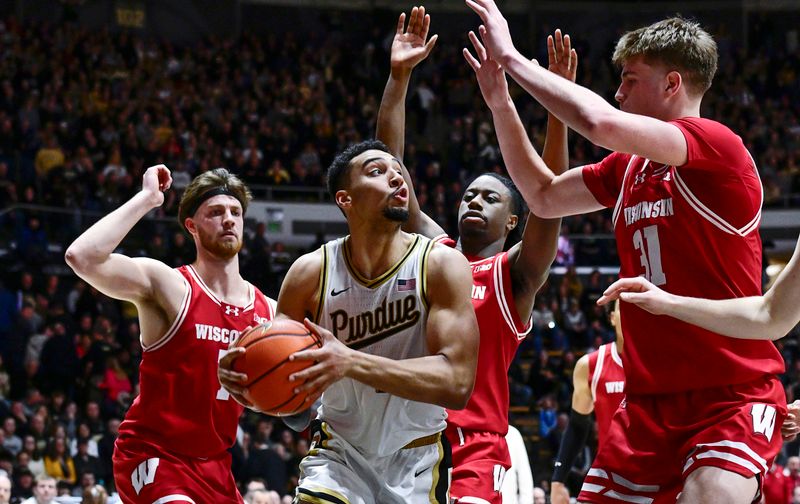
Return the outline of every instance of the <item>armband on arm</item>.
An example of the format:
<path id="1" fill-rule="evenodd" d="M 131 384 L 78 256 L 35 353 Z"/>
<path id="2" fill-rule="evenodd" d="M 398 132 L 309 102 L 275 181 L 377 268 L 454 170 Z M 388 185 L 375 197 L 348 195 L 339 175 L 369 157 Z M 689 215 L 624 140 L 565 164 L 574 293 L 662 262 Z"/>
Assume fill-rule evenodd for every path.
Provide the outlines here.
<path id="1" fill-rule="evenodd" d="M 555 482 L 564 482 L 572 467 L 578 455 L 585 445 L 592 423 L 591 414 L 587 415 L 580 414 L 573 409 L 571 412 L 569 424 L 562 438 L 555 464 L 552 479 Z"/>

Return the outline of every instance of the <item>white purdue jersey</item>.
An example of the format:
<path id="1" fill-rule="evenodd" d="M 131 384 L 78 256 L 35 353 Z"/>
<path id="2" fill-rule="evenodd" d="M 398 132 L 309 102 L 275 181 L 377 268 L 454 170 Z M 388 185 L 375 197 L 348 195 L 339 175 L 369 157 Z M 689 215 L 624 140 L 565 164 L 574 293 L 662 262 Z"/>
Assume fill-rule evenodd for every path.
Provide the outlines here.
<path id="1" fill-rule="evenodd" d="M 413 235 L 412 244 L 397 264 L 375 279 L 365 279 L 351 266 L 345 237 L 324 245 L 320 284 L 320 304 L 316 318 L 318 324 L 327 329 L 350 348 L 371 354 L 397 360 L 429 356 L 425 335 L 427 316 L 425 293 L 427 256 L 435 243 L 419 235 Z M 355 380 L 343 378 L 328 388 L 323 394 L 318 416 L 351 444 L 363 453 L 382 456 L 393 453 L 418 438 L 445 430 L 445 409 L 436 405 L 409 400 L 380 391 Z"/>

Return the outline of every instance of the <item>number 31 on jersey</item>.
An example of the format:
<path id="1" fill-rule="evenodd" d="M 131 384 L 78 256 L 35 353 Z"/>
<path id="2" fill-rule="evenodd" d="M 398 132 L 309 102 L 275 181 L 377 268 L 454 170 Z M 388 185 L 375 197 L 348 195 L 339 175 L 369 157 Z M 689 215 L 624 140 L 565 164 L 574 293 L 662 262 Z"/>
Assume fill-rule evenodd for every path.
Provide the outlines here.
<path id="1" fill-rule="evenodd" d="M 662 267 L 661 252 L 657 225 L 651 225 L 635 231 L 633 235 L 633 244 L 635 249 L 639 251 L 641 264 L 644 269 L 643 277 L 658 286 L 666 284 L 667 279 Z"/>

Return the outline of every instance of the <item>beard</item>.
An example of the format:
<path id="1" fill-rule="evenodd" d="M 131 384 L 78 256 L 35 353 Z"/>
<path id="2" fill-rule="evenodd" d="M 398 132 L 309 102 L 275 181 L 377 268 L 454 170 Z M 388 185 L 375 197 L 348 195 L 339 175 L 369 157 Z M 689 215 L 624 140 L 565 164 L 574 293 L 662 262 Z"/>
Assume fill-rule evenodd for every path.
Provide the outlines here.
<path id="1" fill-rule="evenodd" d="M 213 255 L 219 258 L 227 260 L 236 256 L 242 248 L 243 244 L 242 240 L 237 237 L 236 242 L 226 241 L 217 241 L 212 236 L 208 235 L 198 228 L 198 233 L 201 246 Z"/>
<path id="2" fill-rule="evenodd" d="M 409 218 L 409 211 L 407 208 L 395 207 L 386 207 L 383 211 L 384 217 L 391 221 L 403 223 L 407 222 Z"/>

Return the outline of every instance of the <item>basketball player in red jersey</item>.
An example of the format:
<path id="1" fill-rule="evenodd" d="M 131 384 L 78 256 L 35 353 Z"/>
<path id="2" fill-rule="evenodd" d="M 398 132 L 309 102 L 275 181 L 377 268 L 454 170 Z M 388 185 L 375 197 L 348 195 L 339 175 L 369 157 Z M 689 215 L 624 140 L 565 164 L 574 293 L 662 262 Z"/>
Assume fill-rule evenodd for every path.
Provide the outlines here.
<path id="1" fill-rule="evenodd" d="M 231 458 L 226 450 L 234 443 L 238 419 L 243 409 L 221 387 L 217 377 L 217 363 L 237 335 L 248 326 L 272 319 L 275 303 L 239 275 L 238 253 L 242 246 L 243 216 L 251 197 L 248 188 L 236 177 L 221 167 L 198 176 L 187 186 L 179 206 L 179 221 L 194 238 L 198 259 L 192 264 L 173 269 L 156 260 L 112 253 L 130 230 L 146 213 L 160 206 L 171 183 L 170 171 L 162 164 L 146 170 L 141 192 L 79 236 L 67 250 L 66 260 L 76 274 L 107 295 L 136 304 L 140 317 L 143 354 L 140 369 L 140 395 L 136 398 L 120 428 L 113 457 L 114 481 L 123 501 L 135 503 L 242 503 L 230 470 Z"/>
<path id="2" fill-rule="evenodd" d="M 447 435 L 453 449 L 453 466 L 451 496 L 458 502 L 483 502 L 500 503 L 503 477 L 511 462 L 505 438 L 508 428 L 508 369 L 519 345 L 530 330 L 530 320 L 535 294 L 545 280 L 556 252 L 560 220 L 543 220 L 529 214 L 520 242 L 515 244 L 509 237 L 517 227 L 521 227 L 525 211 L 522 199 L 511 181 L 494 173 L 488 173 L 477 178 L 466 190 L 459 209 L 459 239 L 457 243 L 445 236 L 442 228 L 422 211 L 412 190 L 410 201 L 411 216 L 405 229 L 438 238 L 461 251 L 470 262 L 473 275 L 472 299 L 480 329 L 478 372 L 474 390 L 466 409 L 448 411 Z M 432 50 L 436 37 L 427 38 L 430 20 L 423 6 L 411 10 L 408 27 L 404 30 L 405 14 L 400 15 L 391 51 L 391 73 L 384 92 L 378 117 L 377 138 L 384 141 L 399 159 L 404 153 L 405 101 L 411 72 Z M 567 38 L 558 33 L 548 43 L 552 71 L 574 80 L 577 58 Z M 554 166 L 567 166 L 566 129 L 559 121 L 549 121 L 545 155 Z M 412 184 L 406 172 L 406 182 Z"/>
<path id="3" fill-rule="evenodd" d="M 487 49 L 476 39 L 480 60 L 496 63 L 551 112 L 595 144 L 617 151 L 598 163 L 557 176 L 543 162 L 525 163 L 520 156 L 531 155 L 522 140 L 525 131 L 514 127 L 512 106 L 492 104 L 503 154 L 521 161 L 509 163 L 538 216 L 555 217 L 612 207 L 622 277 L 643 276 L 670 293 L 709 298 L 746 297 L 760 294 L 761 246 L 758 230 L 763 193 L 756 167 L 740 138 L 721 124 L 699 117 L 702 96 L 710 86 L 717 64 L 716 42 L 697 24 L 677 17 L 624 34 L 617 46 L 613 60 L 622 67 L 622 82 L 616 94 L 620 111 L 589 90 L 553 76 L 519 54 L 513 45 L 506 21 L 492 0 L 465 0 L 484 22 L 479 31 Z M 759 499 L 760 482 L 781 445 L 780 427 L 786 414 L 785 394 L 775 375 L 784 371 L 782 357 L 769 341 L 735 340 L 671 318 L 657 317 L 633 305 L 622 303 L 621 310 L 626 346 L 623 359 L 627 380 L 626 400 L 618 411 L 579 496 L 582 502 L 670 502 L 692 502 L 747 503 Z"/>
<path id="4" fill-rule="evenodd" d="M 619 305 L 615 304 L 614 311 L 609 315 L 616 334 L 615 342 L 602 345 L 598 350 L 585 355 L 578 360 L 573 371 L 573 379 L 572 412 L 557 455 L 551 483 L 551 504 L 569 504 L 569 494 L 564 483 L 578 455 L 583 448 L 591 428 L 590 414 L 594 411 L 597 424 L 598 447 L 604 442 L 614 414 L 624 397 L 625 375 L 621 359 L 623 352 L 624 339 L 619 318 Z"/>

